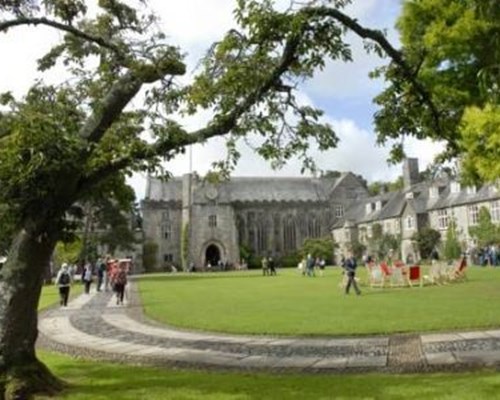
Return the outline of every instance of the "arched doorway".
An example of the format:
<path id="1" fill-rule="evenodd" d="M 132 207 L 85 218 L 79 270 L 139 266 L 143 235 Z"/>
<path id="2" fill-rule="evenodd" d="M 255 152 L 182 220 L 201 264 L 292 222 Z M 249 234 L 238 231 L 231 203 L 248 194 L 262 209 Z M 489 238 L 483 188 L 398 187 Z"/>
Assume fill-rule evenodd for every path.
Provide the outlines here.
<path id="1" fill-rule="evenodd" d="M 205 258 L 206 264 L 210 263 L 211 266 L 217 266 L 220 260 L 221 260 L 221 256 L 219 247 L 213 244 L 212 244 L 207 247 L 205 254 Z"/>

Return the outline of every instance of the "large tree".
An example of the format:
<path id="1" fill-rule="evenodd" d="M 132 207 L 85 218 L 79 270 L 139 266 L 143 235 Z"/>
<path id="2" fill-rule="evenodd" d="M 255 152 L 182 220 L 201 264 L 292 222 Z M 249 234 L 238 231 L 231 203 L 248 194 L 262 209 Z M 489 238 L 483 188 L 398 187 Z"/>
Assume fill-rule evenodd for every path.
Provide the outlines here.
<path id="1" fill-rule="evenodd" d="M 401 34 L 402 52 L 407 62 L 413 66 L 412 76 L 422 85 L 428 96 L 427 101 L 416 93 L 416 86 L 409 83 L 405 74 L 393 61 L 375 72 L 374 76 L 383 75 L 390 83 L 374 101 L 381 106 L 375 117 L 380 143 L 394 140 L 393 156 L 396 161 L 404 156 L 401 137 L 406 135 L 421 138 L 445 140 L 446 149 L 441 159 L 460 158 L 462 177 L 470 181 L 493 181 L 500 178 L 500 103 L 500 8 L 497 0 L 405 0 L 397 26 Z"/>
<path id="2" fill-rule="evenodd" d="M 0 5 L 0 33 L 21 26 L 54 28 L 63 33 L 62 39 L 37 64 L 42 72 L 57 66 L 65 68 L 64 82 L 54 86 L 37 81 L 20 100 L 6 93 L 0 97 L 3 106 L 0 118 L 0 203 L 6 205 L 0 216 L 8 219 L 13 232 L 7 262 L 0 272 L 0 381 L 6 398 L 27 398 L 31 393 L 57 391 L 62 385 L 36 358 L 37 310 L 43 274 L 57 243 L 74 226 L 75 204 L 82 204 L 96 194 L 115 190 L 124 173 L 141 170 L 153 171 L 185 150 L 187 146 L 226 134 L 229 156 L 220 166 L 231 167 L 238 158 L 236 142 L 251 131 L 263 136 L 257 152 L 278 166 L 294 155 L 301 157 L 305 167 L 312 167 L 312 160 L 307 154 L 310 139 L 314 137 L 323 151 L 336 146 L 337 137 L 330 126 L 321 122 L 321 111 L 299 103 L 296 98 L 297 85 L 324 65 L 326 57 L 347 62 L 352 56 L 343 36 L 349 30 L 372 41 L 392 58 L 414 87 L 416 95 L 428 102 L 427 91 L 416 82 L 401 54 L 390 45 L 380 31 L 366 29 L 340 11 L 348 0 L 312 1 L 277 11 L 271 1 L 238 0 L 235 15 L 238 25 L 210 48 L 195 77 L 187 85 L 177 78 L 187 73 L 182 52 L 160 32 L 154 16 L 140 13 L 127 2 L 103 0 L 89 14 L 84 0 L 1 0 Z M 189 132 L 180 122 L 183 115 L 195 113 L 202 108 L 211 110 L 212 118 L 204 127 Z"/>

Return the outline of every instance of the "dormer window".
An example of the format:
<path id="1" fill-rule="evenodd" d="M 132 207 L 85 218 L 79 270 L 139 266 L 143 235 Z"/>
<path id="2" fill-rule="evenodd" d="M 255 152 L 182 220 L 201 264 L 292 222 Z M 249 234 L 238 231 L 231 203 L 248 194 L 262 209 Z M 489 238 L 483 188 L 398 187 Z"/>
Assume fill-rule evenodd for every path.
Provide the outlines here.
<path id="1" fill-rule="evenodd" d="M 430 187 L 429 192 L 429 197 L 432 198 L 438 198 L 439 196 L 439 188 L 437 187 Z"/>
<path id="2" fill-rule="evenodd" d="M 471 195 L 476 194 L 476 187 L 474 186 L 468 186 L 466 190 L 467 194 Z"/>
<path id="3" fill-rule="evenodd" d="M 366 214 L 370 214 L 371 213 L 373 209 L 372 207 L 372 203 L 367 203 L 365 207 L 366 213 Z"/>
<path id="4" fill-rule="evenodd" d="M 405 197 L 408 201 L 408 199 L 413 199 L 414 197 L 414 193 L 412 192 L 408 192 L 409 193 L 406 193 Z"/>
<path id="5" fill-rule="evenodd" d="M 452 182 L 450 186 L 450 190 L 452 194 L 460 193 L 461 190 L 460 183 L 456 182 Z"/>
<path id="6" fill-rule="evenodd" d="M 376 202 L 375 205 L 375 210 L 379 211 L 380 210 L 382 209 L 382 200 L 381 202 L 380 200 Z"/>

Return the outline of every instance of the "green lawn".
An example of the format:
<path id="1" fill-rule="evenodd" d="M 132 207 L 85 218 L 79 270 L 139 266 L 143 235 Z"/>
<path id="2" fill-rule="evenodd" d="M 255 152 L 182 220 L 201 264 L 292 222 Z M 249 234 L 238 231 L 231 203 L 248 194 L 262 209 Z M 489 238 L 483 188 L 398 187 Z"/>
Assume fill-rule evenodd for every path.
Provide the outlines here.
<path id="1" fill-rule="evenodd" d="M 361 335 L 416 331 L 420 332 L 446 330 L 500 327 L 500 269 L 470 267 L 468 271 L 468 282 L 439 286 L 431 286 L 408 288 L 376 288 L 362 287 L 363 296 L 345 296 L 339 286 L 341 275 L 338 269 L 330 268 L 324 277 L 309 278 L 298 275 L 295 270 L 282 270 L 277 277 L 263 277 L 259 271 L 183 275 L 166 275 L 142 278 L 139 283 L 140 291 L 146 314 L 153 319 L 176 326 L 211 331 L 238 333 L 295 335 Z M 359 276 L 365 279 L 365 272 L 362 267 Z"/>
<path id="2" fill-rule="evenodd" d="M 445 399 L 453 400 L 500 399 L 500 374 L 489 369 L 470 373 L 401 375 L 368 374 L 358 375 L 310 375 L 261 373 L 256 374 L 163 369 L 122 365 L 84 360 L 46 352 L 38 352 L 39 357 L 55 374 L 69 383 L 68 389 L 56 398 L 61 399 L 87 399 L 92 400 L 109 399 L 182 400 L 223 400 L 312 399 L 316 400 L 327 399 Z M 228 275 L 205 279 L 187 279 L 190 284 L 218 285 L 217 280 L 239 281 L 242 287 L 255 281 L 266 287 L 267 282 L 253 274 L 244 279 Z M 328 277 L 306 280 L 301 285 L 322 287 L 326 284 L 329 301 L 343 298 L 335 284 L 332 274 Z M 40 306 L 50 306 L 58 301 L 57 288 L 48 286 L 42 292 Z M 160 291 L 166 291 L 166 287 L 174 286 L 183 281 L 180 276 L 174 279 L 159 277 Z M 266 278 L 276 286 L 280 283 L 300 281 L 301 277 L 286 274 L 277 278 Z M 478 277 L 474 276 L 471 283 L 496 278 L 491 272 L 481 271 Z M 143 295 L 155 293 L 153 282 L 149 278 L 143 282 Z M 81 291 L 81 285 L 75 285 L 72 290 L 73 295 Z M 355 302 L 366 297 L 354 298 L 344 301 Z M 367 298 L 382 295 L 365 293 Z M 202 297 L 198 302 L 199 307 L 204 304 Z M 40 400 L 54 398 L 36 397 Z M 304 293 L 315 292 L 310 290 Z"/>
<path id="3" fill-rule="evenodd" d="M 41 358 L 55 374 L 70 383 L 69 390 L 56 398 L 65 399 L 83 399 L 96 400 L 103 399 L 192 400 L 196 399 L 211 400 L 250 400 L 273 399 L 281 400 L 326 399 L 447 399 L 452 400 L 475 399 L 500 399 L 500 374 L 490 371 L 483 371 L 471 373 L 413 375 L 389 375 L 375 374 L 353 375 L 292 375 L 233 373 L 190 371 L 136 367 L 71 359 L 73 358 L 47 353 L 40 353 Z"/>

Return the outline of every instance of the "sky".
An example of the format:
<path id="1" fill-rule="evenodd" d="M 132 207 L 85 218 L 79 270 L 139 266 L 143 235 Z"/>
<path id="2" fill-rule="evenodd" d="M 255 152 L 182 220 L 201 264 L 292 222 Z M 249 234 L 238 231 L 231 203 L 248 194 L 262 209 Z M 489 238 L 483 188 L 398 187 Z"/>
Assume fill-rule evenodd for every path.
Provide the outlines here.
<path id="1" fill-rule="evenodd" d="M 337 148 L 326 152 L 312 151 L 319 168 L 325 170 L 351 171 L 362 175 L 370 182 L 378 180 L 395 180 L 401 173 L 401 165 L 390 166 L 387 162 L 389 147 L 376 146 L 372 114 L 377 110 L 371 99 L 383 89 L 383 82 L 369 79 L 368 74 L 375 66 L 385 63 L 374 54 L 367 55 L 364 51 L 362 41 L 353 35 L 349 35 L 345 38 L 351 44 L 354 61 L 350 63 L 328 62 L 325 69 L 318 73 L 301 87 L 300 97 L 304 102 L 323 109 L 325 113 L 324 119 L 333 126 L 340 140 Z M 162 29 L 173 44 L 180 46 L 187 55 L 188 74 L 193 72 L 198 61 L 210 44 L 217 40 L 229 29 L 235 26 L 232 11 L 237 0 L 149 0 L 150 6 L 160 18 Z M 0 64 L 0 92 L 11 91 L 21 96 L 39 75 L 36 71 L 36 60 L 62 35 L 54 30 L 17 28 L 0 36 L 0 52 L 3 60 Z M 400 0 L 355 0 L 344 11 L 366 27 L 386 29 L 391 42 L 397 44 L 399 38 L 393 26 L 400 11 Z M 242 156 L 233 176 L 300 176 L 301 162 L 293 159 L 281 170 L 273 170 L 248 147 L 241 147 Z M 219 138 L 210 141 L 204 145 L 195 145 L 192 149 L 192 169 L 202 175 L 210 169 L 212 162 L 222 159 L 225 153 L 224 140 Z M 404 143 L 408 156 L 419 158 L 420 169 L 424 169 L 443 148 L 442 144 L 429 141 L 419 141 L 407 138 Z M 165 165 L 165 169 L 178 176 L 189 172 L 190 165 L 188 153 Z M 136 174 L 129 181 L 136 191 L 139 200 L 144 197 L 146 177 L 142 174 Z M 211 116 L 206 112 L 181 122 L 188 128 L 195 128 L 202 125 Z M 55 70 L 48 79 L 57 80 L 60 74 Z M 288 4 L 288 0 L 277 0 L 278 5 Z"/>

